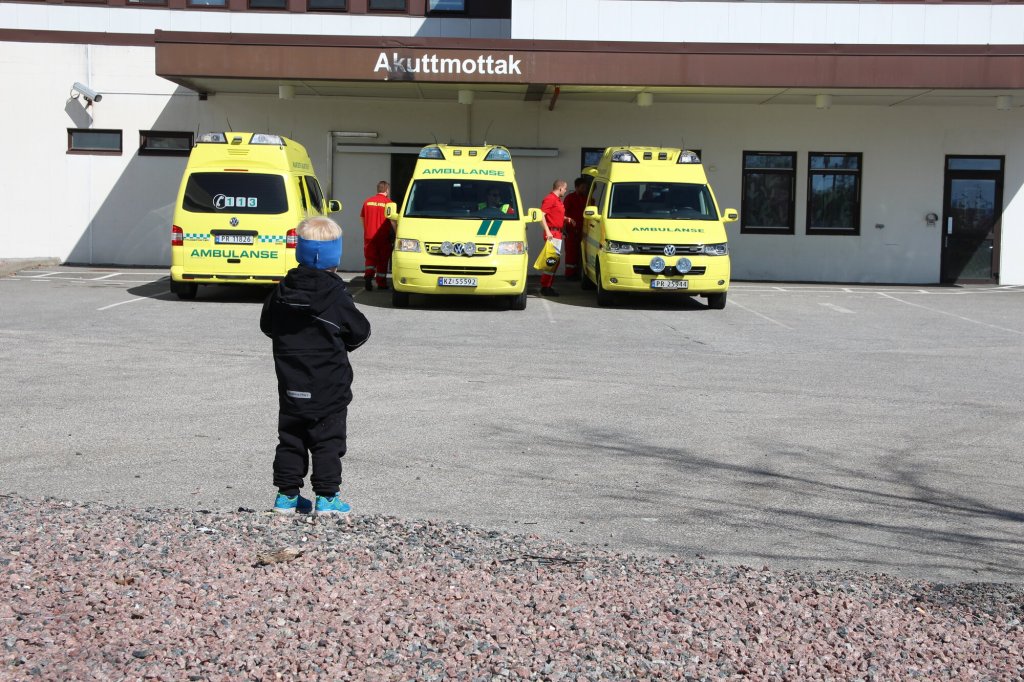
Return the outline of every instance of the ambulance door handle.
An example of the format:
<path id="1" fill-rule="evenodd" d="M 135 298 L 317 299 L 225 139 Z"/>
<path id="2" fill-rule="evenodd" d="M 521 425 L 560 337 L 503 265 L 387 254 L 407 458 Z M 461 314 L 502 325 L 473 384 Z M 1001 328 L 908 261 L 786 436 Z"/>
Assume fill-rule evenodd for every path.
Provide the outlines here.
<path id="1" fill-rule="evenodd" d="M 950 216 L 947 219 L 947 234 L 952 236 L 953 232 L 953 218 L 954 217 Z"/>

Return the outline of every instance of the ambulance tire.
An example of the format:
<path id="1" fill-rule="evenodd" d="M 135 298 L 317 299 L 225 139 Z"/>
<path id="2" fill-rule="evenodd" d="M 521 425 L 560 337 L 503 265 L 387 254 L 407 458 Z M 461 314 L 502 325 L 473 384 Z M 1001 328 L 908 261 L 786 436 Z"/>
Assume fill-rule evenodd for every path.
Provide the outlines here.
<path id="1" fill-rule="evenodd" d="M 408 308 L 410 304 L 410 294 L 407 292 L 401 292 L 393 288 L 392 289 L 392 307 L 397 308 Z"/>
<path id="2" fill-rule="evenodd" d="M 592 291 L 597 287 L 594 283 L 589 277 L 587 273 L 585 266 L 582 270 L 581 281 L 581 290 Z"/>
<path id="3" fill-rule="evenodd" d="M 192 300 L 196 298 L 198 290 L 198 284 L 186 282 L 177 282 L 171 279 L 170 284 L 170 289 L 172 293 L 176 294 L 179 299 L 184 300 Z"/>
<path id="4" fill-rule="evenodd" d="M 720 293 L 707 295 L 707 305 L 709 309 L 720 310 L 726 308 L 727 296 L 727 292 Z"/>
<path id="5" fill-rule="evenodd" d="M 520 311 L 525 310 L 527 306 L 527 294 L 525 288 L 522 293 L 518 295 L 508 297 L 508 301 L 509 309 Z"/>
<path id="6" fill-rule="evenodd" d="M 599 264 L 595 264 L 595 275 L 596 281 L 595 285 L 596 289 L 596 297 L 598 306 L 603 307 L 609 307 L 614 305 L 614 294 L 606 290 L 603 285 Z"/>

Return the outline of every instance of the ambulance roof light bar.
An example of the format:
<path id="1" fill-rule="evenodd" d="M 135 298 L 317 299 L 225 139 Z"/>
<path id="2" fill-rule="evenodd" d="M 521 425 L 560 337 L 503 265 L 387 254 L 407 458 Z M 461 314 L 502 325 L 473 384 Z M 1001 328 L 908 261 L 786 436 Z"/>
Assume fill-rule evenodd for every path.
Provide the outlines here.
<path id="1" fill-rule="evenodd" d="M 429 146 L 421 149 L 418 158 L 425 159 L 445 160 L 445 156 L 439 147 L 435 146 Z"/>
<path id="2" fill-rule="evenodd" d="M 495 147 L 487 153 L 484 159 L 486 161 L 511 161 L 511 154 L 506 148 L 500 147 Z"/>
<path id="3" fill-rule="evenodd" d="M 695 152 L 685 150 L 680 153 L 677 163 L 680 164 L 700 164 L 700 160 L 698 156 Z"/>
<path id="4" fill-rule="evenodd" d="M 631 151 L 627 150 L 617 150 L 612 153 L 611 158 L 611 162 L 639 163 L 639 161 Z"/>
<path id="5" fill-rule="evenodd" d="M 284 141 L 280 135 L 260 133 L 254 133 L 250 141 L 250 144 L 257 145 L 270 145 L 283 146 L 285 145 Z"/>
<path id="6" fill-rule="evenodd" d="M 227 140 L 225 134 L 221 132 L 208 132 L 200 135 L 197 140 L 197 143 L 219 143 L 226 144 Z"/>

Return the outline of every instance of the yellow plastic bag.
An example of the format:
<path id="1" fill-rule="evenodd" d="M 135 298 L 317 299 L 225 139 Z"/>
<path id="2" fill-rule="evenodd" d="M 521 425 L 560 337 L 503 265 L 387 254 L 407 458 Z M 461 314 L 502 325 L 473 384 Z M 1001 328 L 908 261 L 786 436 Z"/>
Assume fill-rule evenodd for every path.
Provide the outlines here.
<path id="1" fill-rule="evenodd" d="M 533 267 L 538 270 L 548 273 L 552 273 L 556 272 L 560 262 L 560 254 L 562 243 L 562 239 L 552 239 L 546 241 L 543 249 L 534 263 Z"/>

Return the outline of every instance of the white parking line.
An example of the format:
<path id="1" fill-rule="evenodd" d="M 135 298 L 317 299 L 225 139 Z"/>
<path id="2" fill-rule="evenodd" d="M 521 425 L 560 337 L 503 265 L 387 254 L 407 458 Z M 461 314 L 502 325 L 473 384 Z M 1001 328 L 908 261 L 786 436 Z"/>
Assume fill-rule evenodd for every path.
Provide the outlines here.
<path id="1" fill-rule="evenodd" d="M 98 277 L 92 278 L 88 281 L 95 281 L 107 279 L 118 276 L 123 273 L 116 272 L 112 273 Z"/>
<path id="2" fill-rule="evenodd" d="M 172 295 L 169 292 L 150 297 L 140 297 L 123 301 L 98 308 L 97 311 L 104 311 L 119 306 L 145 300 L 153 300 L 166 298 Z"/>
<path id="3" fill-rule="evenodd" d="M 545 298 L 541 297 L 540 300 L 543 306 L 550 323 L 555 324 L 556 322 L 553 313 L 552 307 L 549 301 Z"/>
<path id="4" fill-rule="evenodd" d="M 841 313 L 850 314 L 855 314 L 854 311 L 848 309 L 831 303 L 822 302 L 818 304 Z"/>
<path id="5" fill-rule="evenodd" d="M 1019 335 L 1024 335 L 1024 331 L 1016 330 L 995 325 L 983 322 L 938 309 L 906 301 L 890 295 L 886 293 L 879 292 L 880 296 L 911 306 L 948 316 L 975 324 Z"/>
<path id="6" fill-rule="evenodd" d="M 734 300 L 729 302 L 729 306 L 735 306 L 739 308 L 764 319 L 772 323 L 789 330 L 794 329 L 776 320 L 744 306 L 738 303 L 737 304 Z"/>

